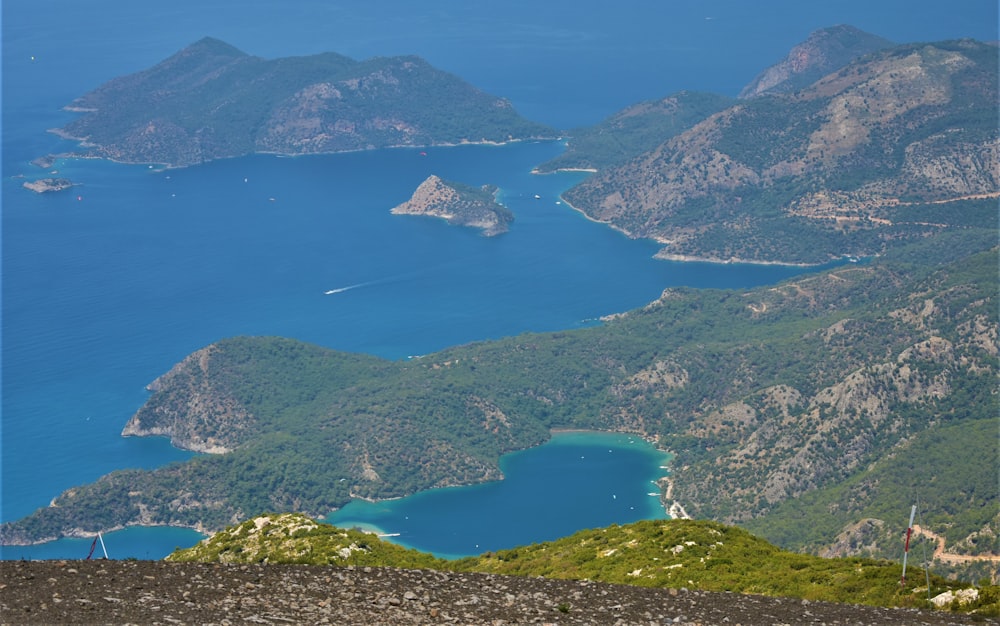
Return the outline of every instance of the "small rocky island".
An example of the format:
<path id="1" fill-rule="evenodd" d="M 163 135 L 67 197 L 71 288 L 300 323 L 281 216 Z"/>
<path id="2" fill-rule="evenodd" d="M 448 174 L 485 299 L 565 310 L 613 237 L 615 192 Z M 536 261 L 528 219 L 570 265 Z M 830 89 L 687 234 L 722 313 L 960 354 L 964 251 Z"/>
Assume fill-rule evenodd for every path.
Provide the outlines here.
<path id="1" fill-rule="evenodd" d="M 478 188 L 451 181 L 444 181 L 436 175 L 432 175 L 420 184 L 410 199 L 390 210 L 393 214 L 434 216 L 444 219 L 450 224 L 480 228 L 484 236 L 493 236 L 507 232 L 509 224 L 514 220 L 513 214 L 505 207 L 495 200 L 496 188 L 488 185 Z"/>
<path id="2" fill-rule="evenodd" d="M 44 193 L 60 191 L 71 187 L 75 185 L 71 180 L 64 178 L 44 178 L 39 180 L 23 182 L 23 187 L 28 189 L 37 193 Z"/>

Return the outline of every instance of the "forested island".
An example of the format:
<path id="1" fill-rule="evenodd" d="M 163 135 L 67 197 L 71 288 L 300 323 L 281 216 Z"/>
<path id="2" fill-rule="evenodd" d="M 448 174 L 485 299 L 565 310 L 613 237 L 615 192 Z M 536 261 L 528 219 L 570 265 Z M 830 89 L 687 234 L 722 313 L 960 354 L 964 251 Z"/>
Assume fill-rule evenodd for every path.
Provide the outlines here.
<path id="1" fill-rule="evenodd" d="M 132 163 L 158 163 L 173 166 L 185 166 L 216 159 L 258 153 L 305 154 L 365 150 L 389 147 L 513 141 L 528 138 L 554 138 L 557 133 L 548 127 L 523 119 L 507 100 L 487 94 L 455 76 L 437 69 L 418 57 L 382 57 L 359 61 L 334 53 L 267 60 L 247 54 L 219 40 L 206 37 L 147 70 L 117 78 L 74 100 L 67 108 L 82 115 L 55 132 L 81 142 L 81 154 Z"/>

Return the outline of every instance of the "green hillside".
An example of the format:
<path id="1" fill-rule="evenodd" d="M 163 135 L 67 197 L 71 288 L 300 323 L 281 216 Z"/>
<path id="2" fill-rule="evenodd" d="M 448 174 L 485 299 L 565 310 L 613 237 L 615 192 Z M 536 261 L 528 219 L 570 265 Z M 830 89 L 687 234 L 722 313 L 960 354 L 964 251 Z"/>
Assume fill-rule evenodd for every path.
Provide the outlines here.
<path id="1" fill-rule="evenodd" d="M 403 567 L 582 580 L 655 587 L 724 591 L 879 606 L 930 606 L 927 597 L 966 586 L 933 575 L 929 595 L 925 575 L 910 575 L 906 589 L 900 589 L 901 564 L 888 561 L 858 558 L 825 558 L 783 551 L 741 529 L 712 522 L 684 520 L 650 521 L 581 531 L 563 539 L 451 561 L 393 545 L 369 533 L 336 528 L 297 514 L 267 515 L 225 529 L 194 547 L 174 552 L 166 560 L 235 563 L 290 563 L 319 565 Z M 965 609 L 988 614 L 997 613 L 997 587 L 985 587 L 978 602 Z"/>
<path id="2" fill-rule="evenodd" d="M 125 428 L 128 433 L 168 432 L 177 446 L 229 450 L 151 471 L 123 470 L 59 495 L 54 505 L 0 528 L 4 543 L 30 542 L 60 536 L 76 528 L 99 530 L 137 524 L 163 523 L 213 530 L 267 511 L 288 510 L 322 516 L 355 497 L 388 498 L 436 487 L 497 479 L 500 455 L 544 442 L 551 428 L 579 428 L 642 433 L 673 453 L 671 498 L 696 517 L 747 525 L 786 548 L 821 551 L 849 526 L 870 515 L 890 524 L 906 513 L 912 494 L 920 496 L 928 527 L 968 554 L 997 523 L 997 486 L 981 477 L 982 456 L 951 454 L 967 438 L 995 426 L 997 414 L 997 253 L 994 235 L 977 238 L 971 232 L 954 239 L 943 236 L 868 264 L 851 264 L 770 287 L 747 290 L 669 290 L 647 307 L 608 319 L 603 326 L 565 332 L 530 334 L 454 348 L 401 362 L 338 352 L 286 339 L 240 337 L 219 342 L 193 354 L 155 382 L 150 399 Z M 883 536 L 864 549 L 879 555 L 897 549 L 895 538 Z M 850 505 L 821 516 L 846 490 L 861 490 Z M 923 463 L 917 473 L 904 470 L 917 454 Z M 794 525 L 802 515 L 810 520 L 806 533 Z M 972 443 L 988 453 L 989 438 Z"/>
<path id="3" fill-rule="evenodd" d="M 318 522 L 304 515 L 287 513 L 261 516 L 222 530 L 192 548 L 177 550 L 165 559 L 169 561 L 180 562 L 192 561 L 232 563 L 282 563 L 353 566 L 388 566 L 404 568 L 447 569 L 447 562 L 422 552 L 404 548 L 383 540 L 373 534 L 354 529 L 343 529 Z"/>

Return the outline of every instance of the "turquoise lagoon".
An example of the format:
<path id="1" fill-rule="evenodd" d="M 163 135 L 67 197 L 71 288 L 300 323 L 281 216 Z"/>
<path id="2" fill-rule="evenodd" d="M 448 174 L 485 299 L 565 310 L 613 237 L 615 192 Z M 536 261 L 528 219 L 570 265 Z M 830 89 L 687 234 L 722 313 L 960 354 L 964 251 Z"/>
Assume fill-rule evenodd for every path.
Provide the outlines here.
<path id="1" fill-rule="evenodd" d="M 506 478 L 485 484 L 429 490 L 403 499 L 376 502 L 354 501 L 328 517 L 326 521 L 342 527 L 355 527 L 378 532 L 396 543 L 448 558 L 472 555 L 565 537 L 580 529 L 666 517 L 656 481 L 667 475 L 666 467 L 670 457 L 636 435 L 586 432 L 559 432 L 545 445 L 503 456 L 500 466 Z"/>

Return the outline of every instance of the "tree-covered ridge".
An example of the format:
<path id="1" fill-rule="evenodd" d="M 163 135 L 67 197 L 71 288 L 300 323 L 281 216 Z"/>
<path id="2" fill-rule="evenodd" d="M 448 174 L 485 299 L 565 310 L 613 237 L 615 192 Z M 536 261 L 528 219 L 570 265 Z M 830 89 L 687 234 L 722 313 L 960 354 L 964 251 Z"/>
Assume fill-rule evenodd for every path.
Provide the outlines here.
<path id="1" fill-rule="evenodd" d="M 401 362 L 343 353 L 278 338 L 233 338 L 181 365 L 198 371 L 174 380 L 206 380 L 170 390 L 160 384 L 140 413 L 143 428 L 194 430 L 233 415 L 228 398 L 253 419 L 230 453 L 204 456 L 154 471 L 117 471 L 89 485 L 68 490 L 50 506 L 2 528 L 4 543 L 26 542 L 135 524 L 174 524 L 213 530 L 266 511 L 293 510 L 320 516 L 356 497 L 398 497 L 432 487 L 499 479 L 499 455 L 544 442 L 551 428 L 584 428 L 643 433 L 674 454 L 671 497 L 697 517 L 747 524 L 786 547 L 815 549 L 835 543 L 842 528 L 870 515 L 892 515 L 900 496 L 918 487 L 928 516 L 928 526 L 955 546 L 974 552 L 968 533 L 997 528 L 996 512 L 982 502 L 997 497 L 995 485 L 965 484 L 983 460 L 947 454 L 956 438 L 933 435 L 951 426 L 974 429 L 994 422 L 999 409 L 993 391 L 998 373 L 996 235 L 933 238 L 916 248 L 867 264 L 849 265 L 775 286 L 743 291 L 673 289 L 646 307 L 608 320 L 604 326 L 557 333 L 531 334 L 464 346 Z M 857 502 L 804 533 L 786 532 L 792 499 L 800 499 L 808 516 L 822 514 L 812 499 L 879 479 Z M 883 469 L 919 450 L 934 481 Z"/>
<path id="2" fill-rule="evenodd" d="M 816 263 L 845 255 L 866 257 L 929 234 L 971 227 L 996 228 L 996 201 L 1000 194 L 1000 140 L 997 113 L 997 57 L 995 45 L 965 41 L 897 46 L 868 55 L 792 94 L 767 95 L 743 101 L 708 118 L 623 165 L 600 172 L 564 194 L 572 206 L 633 236 L 653 238 L 664 243 L 663 256 Z"/>
<path id="3" fill-rule="evenodd" d="M 479 188 L 452 181 L 445 181 L 435 175 L 431 175 L 419 185 L 410 199 L 390 210 L 393 214 L 430 216 L 442 218 L 451 224 L 479 228 L 485 236 L 493 236 L 507 232 L 509 225 L 514 219 L 513 213 L 496 200 L 497 187 L 488 185 Z"/>
<path id="4" fill-rule="evenodd" d="M 652 149 L 733 103 L 733 98 L 709 93 L 684 91 L 662 99 L 635 104 L 611 116 L 595 126 L 570 130 L 565 152 L 537 167 L 536 172 L 543 173 L 569 169 L 601 170 L 626 164 L 629 159 L 636 157 Z"/>
<path id="5" fill-rule="evenodd" d="M 267 563 L 418 568 L 583 580 L 656 587 L 677 587 L 884 606 L 930 606 L 926 597 L 966 586 L 934 575 L 930 594 L 923 588 L 925 577 L 912 577 L 906 589 L 900 589 L 901 566 L 896 562 L 856 558 L 824 558 L 784 551 L 740 529 L 711 522 L 684 520 L 650 521 L 580 531 L 562 539 L 450 561 L 391 544 L 370 533 L 333 527 L 299 514 L 264 515 L 223 530 L 191 548 L 176 551 L 166 559 L 174 562 Z M 997 588 L 980 589 L 980 598 L 969 609 L 984 613 L 996 612 Z"/>
<path id="6" fill-rule="evenodd" d="M 520 117 L 508 101 L 486 94 L 453 75 L 437 70 L 418 57 L 375 58 L 359 62 L 334 53 L 266 60 L 246 54 L 218 40 L 205 38 L 147 70 L 115 79 L 78 98 L 68 108 L 84 114 L 59 131 L 64 135 L 85 140 L 86 153 L 127 162 L 155 162 L 180 166 L 257 152 L 300 154 L 371 149 L 383 147 L 508 141 L 533 137 L 553 137 L 554 131 Z"/>

